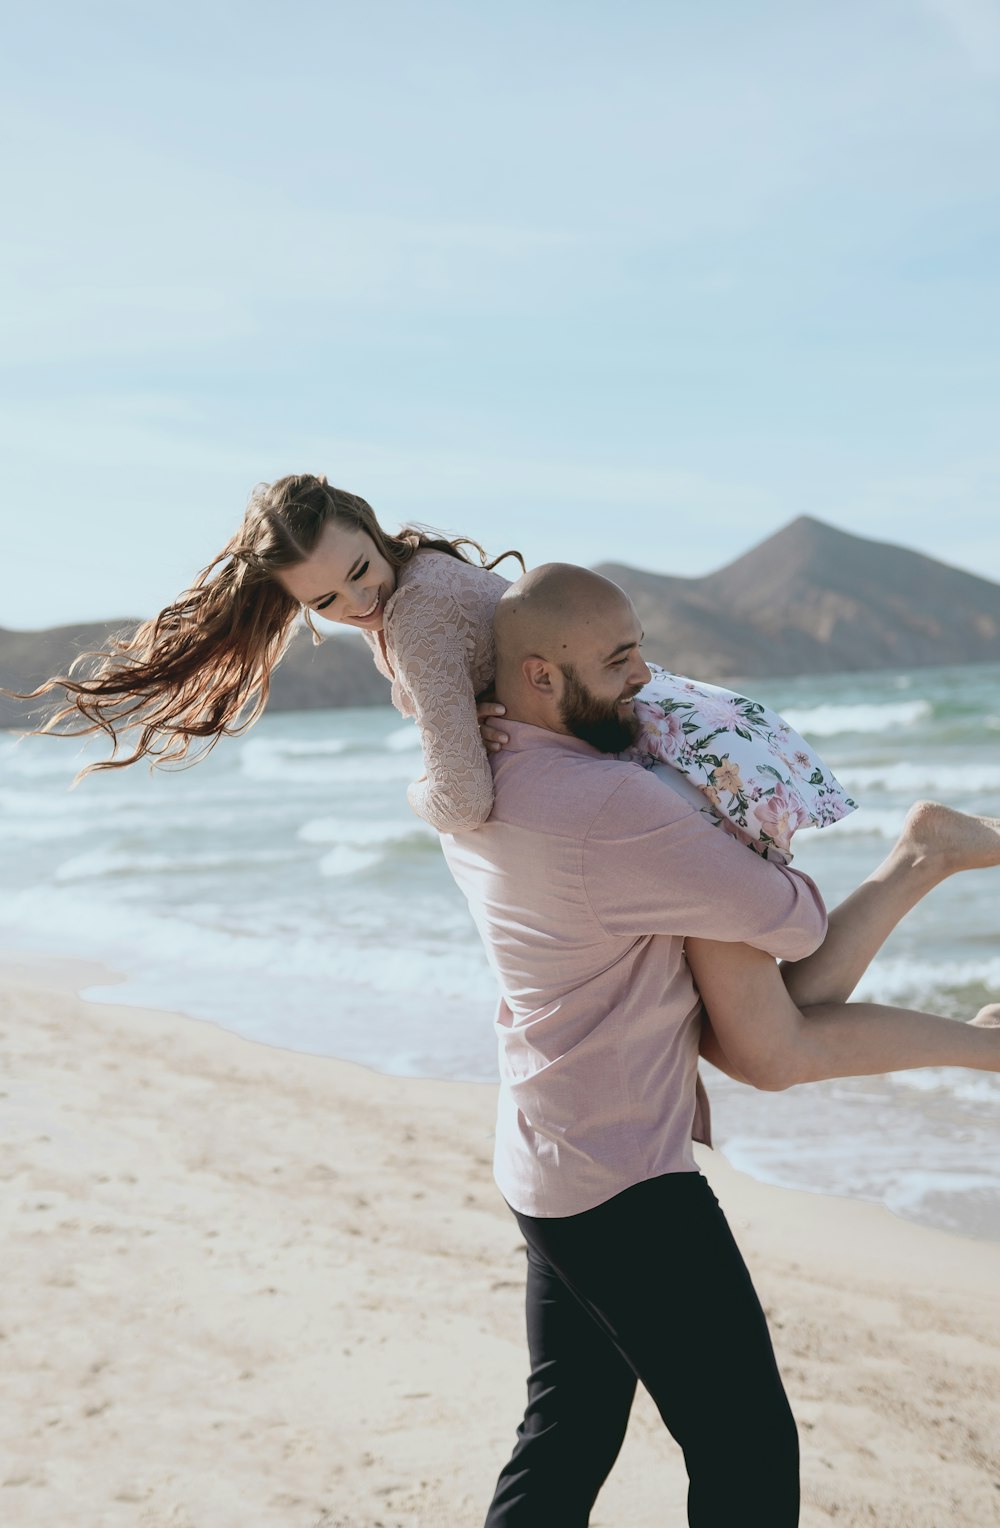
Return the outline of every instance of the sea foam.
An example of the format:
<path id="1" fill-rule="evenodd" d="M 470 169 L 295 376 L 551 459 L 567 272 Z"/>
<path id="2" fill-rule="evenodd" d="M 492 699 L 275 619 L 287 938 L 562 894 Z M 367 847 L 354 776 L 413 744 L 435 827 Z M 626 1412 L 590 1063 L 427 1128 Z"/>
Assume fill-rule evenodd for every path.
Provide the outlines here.
<path id="1" fill-rule="evenodd" d="M 915 799 L 917 794 L 931 792 L 940 797 L 1000 791 L 1000 766 L 979 760 L 964 762 L 952 759 L 945 760 L 929 758 L 871 765 L 842 765 L 836 768 L 837 777 L 851 792 L 876 791 L 901 792 Z"/>
<path id="2" fill-rule="evenodd" d="M 410 780 L 418 771 L 417 762 L 409 756 L 409 751 L 396 753 L 376 752 L 366 749 L 356 751 L 323 749 L 307 753 L 294 753 L 269 743 L 240 754 L 240 769 L 245 776 L 255 781 L 300 784 L 370 785 L 381 782 Z"/>
<path id="3" fill-rule="evenodd" d="M 874 704 L 823 705 L 809 709 L 789 709 L 782 712 L 784 719 L 797 731 L 805 737 L 828 737 L 840 734 L 882 733 L 914 726 L 933 717 L 933 707 L 925 700 L 900 702 L 882 705 Z"/>
<path id="4" fill-rule="evenodd" d="M 297 837 L 306 843 L 348 845 L 355 847 L 383 847 L 419 844 L 437 848 L 438 836 L 430 826 L 414 816 L 407 821 L 359 817 L 330 816 L 308 820 L 298 830 Z"/>

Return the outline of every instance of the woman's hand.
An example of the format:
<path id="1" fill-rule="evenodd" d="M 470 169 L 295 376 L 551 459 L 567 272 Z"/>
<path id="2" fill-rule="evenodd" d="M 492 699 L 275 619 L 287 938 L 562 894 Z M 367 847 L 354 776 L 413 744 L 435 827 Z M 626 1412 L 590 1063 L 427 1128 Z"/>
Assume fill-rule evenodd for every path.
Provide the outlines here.
<path id="1" fill-rule="evenodd" d="M 494 719 L 505 715 L 505 706 L 491 701 L 482 701 L 477 706 L 477 717 L 479 721 L 480 732 L 484 745 L 489 752 L 496 752 L 509 741 L 508 734 L 498 729 Z"/>

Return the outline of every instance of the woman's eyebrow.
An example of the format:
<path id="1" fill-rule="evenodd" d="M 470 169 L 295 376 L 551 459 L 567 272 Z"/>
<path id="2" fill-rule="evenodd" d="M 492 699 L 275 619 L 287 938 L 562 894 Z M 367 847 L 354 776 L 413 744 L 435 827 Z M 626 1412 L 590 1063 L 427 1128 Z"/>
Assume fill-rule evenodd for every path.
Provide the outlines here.
<path id="1" fill-rule="evenodd" d="M 346 578 L 350 578 L 358 566 L 364 559 L 364 555 L 362 552 L 349 570 Z M 313 597 L 306 603 L 315 603 L 325 598 L 331 593 L 335 593 L 337 591 L 326 591 L 328 593 Z"/>

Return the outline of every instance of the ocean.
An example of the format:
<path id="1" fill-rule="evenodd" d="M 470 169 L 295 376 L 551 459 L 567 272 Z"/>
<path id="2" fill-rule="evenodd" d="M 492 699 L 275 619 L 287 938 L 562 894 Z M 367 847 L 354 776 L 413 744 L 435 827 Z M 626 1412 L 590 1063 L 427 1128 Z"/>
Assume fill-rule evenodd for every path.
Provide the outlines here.
<path id="1" fill-rule="evenodd" d="M 450 879 L 433 832 L 411 814 L 404 786 L 422 770 L 417 731 L 388 707 L 270 715 L 243 738 L 225 740 L 196 768 L 150 774 L 144 766 L 93 776 L 69 790 L 76 769 L 104 753 L 103 745 L 0 733 L 0 940 L 6 947 L 99 960 L 123 978 L 85 993 L 93 1000 L 178 1010 L 276 1047 L 349 1059 L 388 1073 L 493 1081 L 496 1076 L 493 981 L 464 901 Z M 1000 1242 L 1000 1076 L 942 1068 L 755 1094 L 706 1067 L 717 1145 L 738 1169 L 775 1184 L 880 1201 L 908 1219 Z M 815 877 L 831 906 L 863 879 L 885 854 L 912 800 L 928 795 L 970 812 L 1000 814 L 1000 666 L 981 666 L 748 682 L 747 692 L 779 710 L 814 745 L 862 807 L 839 825 L 797 834 L 795 863 Z M 999 869 L 954 877 L 914 911 L 883 949 L 855 996 L 966 1018 L 1000 994 L 1000 873 Z"/>

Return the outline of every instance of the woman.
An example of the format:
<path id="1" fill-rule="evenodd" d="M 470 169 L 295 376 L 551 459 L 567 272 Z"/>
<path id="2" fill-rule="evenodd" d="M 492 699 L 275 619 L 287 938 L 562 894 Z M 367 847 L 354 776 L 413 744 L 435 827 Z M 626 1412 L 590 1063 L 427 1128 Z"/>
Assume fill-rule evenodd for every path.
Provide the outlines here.
<path id="1" fill-rule="evenodd" d="M 203 756 L 223 735 L 245 731 L 263 711 L 271 673 L 287 647 L 301 611 L 317 637 L 311 613 L 361 630 L 379 670 L 392 681 L 392 702 L 419 726 L 427 774 L 407 791 L 411 807 L 441 832 L 475 828 L 487 818 L 493 801 L 488 748 L 502 745 L 497 706 L 480 698 L 494 678 L 493 610 L 506 584 L 478 545 L 464 537 L 449 541 L 409 526 L 393 538 L 381 528 L 367 502 L 314 476 L 301 474 L 255 489 L 239 531 L 178 600 L 126 639 L 117 640 L 88 676 L 52 678 L 32 698 L 61 686 L 69 700 L 41 730 L 54 731 L 72 720 L 71 737 L 104 730 L 114 743 L 113 758 L 85 769 L 122 768 L 146 756 L 158 763 Z M 773 1025 L 781 1079 L 858 1074 L 939 1064 L 1000 1070 L 1000 1036 L 983 1032 L 993 1015 L 985 1009 L 972 1026 L 870 1005 L 845 1005 L 849 993 L 893 926 L 934 884 L 960 869 L 1000 863 L 1000 823 L 920 802 L 884 864 L 831 915 L 828 939 L 814 955 L 782 970 L 744 946 L 710 947 L 690 941 L 691 961 L 710 1015 L 737 1005 L 745 1020 Z M 738 1055 L 724 1054 L 706 1025 L 704 1054 L 736 1076 L 747 1077 Z M 117 759 L 120 734 L 138 728 L 134 751 Z M 802 1007 L 836 1009 L 803 1019 Z M 463 546 L 479 551 L 479 567 L 466 558 Z M 711 959 L 716 948 L 726 951 L 723 963 Z M 840 789 L 826 771 L 831 797 Z M 770 1074 L 749 1079 L 770 1087 Z M 741 961 L 749 978 L 741 988 Z"/>
<path id="2" fill-rule="evenodd" d="M 408 792 L 413 809 L 439 830 L 478 826 L 490 814 L 493 778 L 478 731 L 475 694 L 493 681 L 492 610 L 506 585 L 477 543 L 465 538 L 447 540 L 408 526 L 395 538 L 384 532 L 365 500 L 327 484 L 325 477 L 295 476 L 254 490 L 240 530 L 179 599 L 126 639 L 117 639 L 87 679 L 71 677 L 91 653 L 76 661 L 68 676 L 52 679 L 26 699 L 63 687 L 70 701 L 40 729 L 76 736 L 103 730 L 114 742 L 113 758 L 80 771 L 125 767 L 145 757 L 162 763 L 203 757 L 223 735 L 244 732 L 258 719 L 266 704 L 271 673 L 285 652 L 301 613 L 319 642 L 311 612 L 361 631 L 381 672 L 392 681 L 392 701 L 404 715 L 417 717 L 428 775 Z M 118 759 L 120 736 L 130 729 L 139 731 L 133 752 Z M 462 548 L 476 549 L 482 565 L 471 564 Z M 83 725 L 61 729 L 70 719 Z"/>

